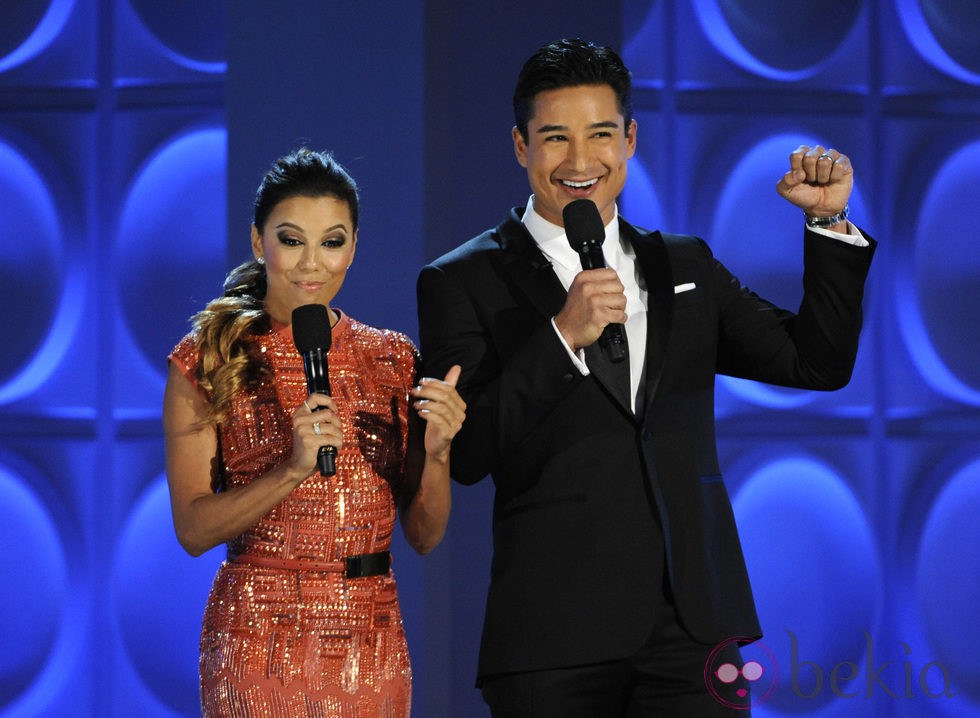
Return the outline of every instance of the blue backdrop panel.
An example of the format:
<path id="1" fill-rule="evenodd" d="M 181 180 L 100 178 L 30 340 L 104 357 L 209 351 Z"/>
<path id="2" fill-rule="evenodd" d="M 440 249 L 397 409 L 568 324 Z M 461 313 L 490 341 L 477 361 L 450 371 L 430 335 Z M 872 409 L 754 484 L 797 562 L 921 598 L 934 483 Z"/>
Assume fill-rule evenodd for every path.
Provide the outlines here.
<path id="1" fill-rule="evenodd" d="M 79 701 L 88 701 L 95 690 L 90 671 L 99 661 L 91 607 L 98 590 L 98 577 L 93 570 L 91 557 L 98 554 L 99 509 L 90 488 L 103 479 L 94 469 L 95 453 L 91 439 L 74 424 L 60 427 L 57 445 L 46 436 L 17 437 L 7 430 L 0 452 L 0 489 L 3 493 L 4 545 L 2 584 L 5 646 L 3 653 L 0 704 L 3 715 L 47 715 L 71 712 Z M 25 434 L 43 434 L 36 428 L 51 425 L 48 419 L 26 427 Z"/>
<path id="2" fill-rule="evenodd" d="M 969 353 L 975 342 L 977 322 L 970 312 L 976 304 L 977 249 L 969 239 L 974 230 L 964 209 L 973 202 L 971 188 L 977 181 L 977 144 L 980 140 L 976 120 L 968 121 L 956 115 L 939 119 L 926 112 L 922 118 L 901 117 L 889 120 L 884 127 L 885 142 L 897 149 L 882 170 L 894 179 L 894 224 L 902 230 L 896 231 L 892 251 L 894 259 L 892 281 L 888 288 L 888 303 L 895 315 L 881 329 L 893 351 L 884 367 L 891 392 L 889 411 L 895 417 L 923 417 L 977 406 L 980 383 Z"/>
<path id="3" fill-rule="evenodd" d="M 51 504 L 49 483 L 24 461 L 5 453 L 0 464 L 0 500 L 6 537 L 3 565 L 4 581 L 0 590 L 0 603 L 4 608 L 1 629 L 6 645 L 17 650 L 7 650 L 0 657 L 0 705 L 40 705 L 45 695 L 64 689 L 67 654 L 79 651 L 78 616 L 67 599 L 73 593 L 68 566 L 79 538 L 64 531 L 69 523 L 63 506 L 57 503 Z"/>
<path id="4" fill-rule="evenodd" d="M 980 635 L 980 629 L 975 622 L 962 622 L 959 618 L 969 614 L 977 604 L 980 594 L 976 579 L 976 560 L 964 566 L 962 555 L 950 550 L 950 546 L 974 546 L 980 537 L 976 516 L 980 506 L 980 457 L 974 456 L 970 462 L 956 468 L 945 484 L 929 511 L 921 532 L 915 575 L 917 605 L 931 645 L 940 661 L 947 667 L 955 686 L 976 703 L 980 698 L 980 681 L 976 669 L 976 648 Z"/>
<path id="5" fill-rule="evenodd" d="M 884 519 L 889 529 L 889 555 L 895 557 L 888 563 L 894 585 L 887 606 L 895 642 L 901 650 L 895 662 L 908 674 L 912 692 L 922 697 L 915 701 L 899 700 L 899 716 L 971 716 L 978 713 L 980 681 L 976 668 L 975 650 L 969 643 L 977 637 L 974 622 L 964 619 L 964 601 L 976 601 L 978 566 L 976 554 L 967 548 L 969 541 L 976 540 L 976 520 L 965 518 L 977 510 L 977 446 L 973 437 L 957 439 L 949 435 L 892 441 L 889 462 L 893 484 L 889 488 L 889 514 Z"/>
<path id="6" fill-rule="evenodd" d="M 142 410 L 157 416 L 166 366 L 165 359 L 174 345 L 190 329 L 189 318 L 219 292 L 226 269 L 225 242 L 226 222 L 222 207 L 225 195 L 226 130 L 222 127 L 205 125 L 181 127 L 155 147 L 124 188 L 113 257 L 118 303 L 117 362 L 128 369 L 116 375 L 116 410 L 121 412 Z M 131 120 L 146 125 L 153 124 L 144 117 Z"/>
<path id="7" fill-rule="evenodd" d="M 867 60 L 870 2 L 835 0 L 818 4 L 803 0 L 692 0 L 677 4 L 677 26 L 684 33 L 676 42 L 677 79 L 682 86 L 692 88 L 702 87 L 707 79 L 711 84 L 763 88 L 773 83 L 804 82 L 809 86 L 837 89 L 866 83 L 870 70 Z"/>
<path id="8" fill-rule="evenodd" d="M 4 10 L 4 22 L 0 50 L 0 86 L 92 87 L 96 68 L 98 44 L 92 42 L 98 7 L 96 3 L 79 0 L 50 0 L 46 2 L 28 2 L 10 3 Z"/>
<path id="9" fill-rule="evenodd" d="M 980 21 L 980 8 L 974 3 L 963 0 L 894 0 L 881 3 L 880 12 L 882 51 L 882 74 L 884 86 L 889 92 L 904 93 L 935 92 L 938 88 L 943 96 L 967 85 L 980 86 L 980 60 L 975 29 Z"/>
<path id="10" fill-rule="evenodd" d="M 77 309 L 83 301 L 78 279 L 72 277 L 64 239 L 67 233 L 58 210 L 57 198 L 49 191 L 47 182 L 28 157 L 10 144 L 0 143 L 0 193 L 5 199 L 0 209 L 0 222 L 6 229 L 5 260 L 0 270 L 2 299 L 7 307 L 25 302 L 32 310 L 28 313 L 14 313 L 8 324 L 10 335 L 18 338 L 17 344 L 6 346 L 0 377 L 3 387 L 0 400 L 10 402 L 35 390 L 49 379 L 63 358 L 66 342 L 78 320 Z"/>
<path id="11" fill-rule="evenodd" d="M 198 708 L 198 678 L 196 662 L 183 658 L 195 656 L 197 649 L 207 590 L 224 553 L 219 547 L 198 558 L 189 557 L 173 539 L 169 498 L 165 476 L 156 477 L 140 496 L 125 519 L 113 561 L 112 608 L 122 646 L 134 679 L 158 701 L 181 715 L 193 715 Z M 168 609 L 147 614 L 146 606 L 159 606 Z M 182 659 L 161 661 L 161 656 L 171 656 Z"/>
<path id="12" fill-rule="evenodd" d="M 6 260 L 0 268 L 4 281 L 1 291 L 8 306 L 22 306 L 27 310 L 13 313 L 7 323 L 15 340 L 0 350 L 0 402 L 15 404 L 33 396 L 32 411 L 69 416 L 93 416 L 95 368 L 84 331 L 84 319 L 89 291 L 85 165 L 93 160 L 94 124 L 82 113 L 69 111 L 49 112 L 27 109 L 0 119 L 0 190 L 5 201 L 0 206 L 0 214 L 9 231 L 5 235 Z"/>
<path id="13" fill-rule="evenodd" d="M 962 208 L 973 206 L 980 183 L 980 136 L 975 140 L 956 149 L 942 160 L 935 172 L 926 178 L 924 193 L 914 219 L 915 232 L 913 243 L 901 245 L 895 290 L 899 324 L 903 331 L 906 345 L 918 369 L 932 388 L 947 397 L 976 406 L 980 405 L 980 367 L 976 359 L 980 351 L 980 333 L 968 330 L 971 326 L 976 329 L 976 307 L 980 306 L 980 286 L 976 281 L 980 268 L 980 259 L 975 250 L 976 225 Z"/>
<path id="14" fill-rule="evenodd" d="M 225 60 L 225 3 L 220 0 L 177 0 L 163 4 L 145 0 L 110 2 L 113 12 L 114 41 L 116 45 L 114 68 L 115 81 L 120 86 L 142 86 L 159 83 L 181 83 L 189 92 L 197 83 L 207 83 L 222 78 L 227 68 Z"/>
<path id="15" fill-rule="evenodd" d="M 757 651 L 765 647 L 771 657 L 765 666 L 774 679 L 773 689 L 761 704 L 767 708 L 793 712 L 823 710 L 843 693 L 854 691 L 853 684 L 836 691 L 829 678 L 838 663 L 861 664 L 869 636 L 878 634 L 879 618 L 876 612 L 884 592 L 879 568 L 880 554 L 873 531 L 873 514 L 865 472 L 872 467 L 858 466 L 868 451 L 865 443 L 844 439 L 831 448 L 818 442 L 770 442 L 762 449 L 755 447 L 731 462 L 733 471 L 728 474 L 739 487 L 734 504 L 765 635 Z"/>

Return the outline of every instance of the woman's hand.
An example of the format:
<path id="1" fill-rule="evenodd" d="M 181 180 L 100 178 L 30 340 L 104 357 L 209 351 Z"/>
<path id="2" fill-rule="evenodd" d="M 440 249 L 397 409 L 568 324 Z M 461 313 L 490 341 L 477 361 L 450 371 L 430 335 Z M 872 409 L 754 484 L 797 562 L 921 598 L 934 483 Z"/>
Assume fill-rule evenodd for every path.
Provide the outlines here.
<path id="1" fill-rule="evenodd" d="M 410 431 L 407 478 L 409 489 L 408 498 L 401 512 L 402 525 L 407 539 L 416 551 L 422 554 L 427 553 L 442 541 L 448 521 L 451 505 L 450 472 L 450 448 L 452 440 L 459 431 L 465 418 L 466 405 L 455 389 L 462 368 L 454 364 L 443 379 L 422 378 L 417 386 L 410 391 L 410 400 L 419 417 L 425 422 L 424 444 L 424 457 L 419 455 L 418 434 Z"/>
<path id="2" fill-rule="evenodd" d="M 448 372 L 443 380 L 426 377 L 421 379 L 418 385 L 409 392 L 418 415 L 426 422 L 424 442 L 425 451 L 427 455 L 440 458 L 447 458 L 452 440 L 459 431 L 465 418 L 466 405 L 455 389 L 462 368 L 455 364 Z"/>
<path id="3" fill-rule="evenodd" d="M 293 411 L 293 447 L 291 456 L 286 463 L 295 474 L 303 480 L 317 470 L 317 452 L 323 446 L 333 446 L 339 451 L 343 445 L 343 438 L 340 420 L 334 400 L 325 394 L 313 393 Z"/>

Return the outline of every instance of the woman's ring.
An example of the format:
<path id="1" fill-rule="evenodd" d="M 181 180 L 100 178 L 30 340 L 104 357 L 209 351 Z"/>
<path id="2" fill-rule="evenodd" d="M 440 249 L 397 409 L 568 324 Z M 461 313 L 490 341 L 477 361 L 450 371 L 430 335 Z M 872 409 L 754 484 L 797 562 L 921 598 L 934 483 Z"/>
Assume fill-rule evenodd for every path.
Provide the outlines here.
<path id="1" fill-rule="evenodd" d="M 319 435 L 321 435 L 320 424 L 320 422 L 314 422 L 313 425 L 313 430 L 314 434 Z"/>
<path id="2" fill-rule="evenodd" d="M 828 153 L 824 153 L 819 156 L 818 159 L 829 159 L 833 162 L 835 161 L 833 157 L 829 154 Z"/>
<path id="3" fill-rule="evenodd" d="M 313 412 L 312 408 L 309 406 L 306 399 L 304 399 L 303 402 L 304 406 L 306 407 L 308 411 Z"/>

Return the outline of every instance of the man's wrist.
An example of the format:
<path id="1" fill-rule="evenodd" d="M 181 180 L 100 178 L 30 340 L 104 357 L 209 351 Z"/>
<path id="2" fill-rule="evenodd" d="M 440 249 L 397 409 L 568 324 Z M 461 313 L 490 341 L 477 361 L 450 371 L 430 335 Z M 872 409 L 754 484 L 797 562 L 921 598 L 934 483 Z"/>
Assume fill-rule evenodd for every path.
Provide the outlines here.
<path id="1" fill-rule="evenodd" d="M 849 216 L 849 204 L 845 204 L 842 210 L 833 216 L 823 217 L 812 216 L 804 210 L 806 225 L 811 228 L 816 227 L 827 229 L 846 222 Z"/>
<path id="2" fill-rule="evenodd" d="M 582 375 L 588 375 L 590 372 L 585 362 L 584 355 L 580 350 L 577 351 L 571 347 L 568 341 L 559 328 L 554 316 L 551 320 L 551 324 L 558 338 L 569 358 Z"/>

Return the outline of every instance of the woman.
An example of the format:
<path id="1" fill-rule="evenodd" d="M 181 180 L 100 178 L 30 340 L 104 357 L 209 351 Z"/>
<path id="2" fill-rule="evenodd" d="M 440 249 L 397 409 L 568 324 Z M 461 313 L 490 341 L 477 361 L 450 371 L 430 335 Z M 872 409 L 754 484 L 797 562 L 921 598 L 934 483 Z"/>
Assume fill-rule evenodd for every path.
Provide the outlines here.
<path id="1" fill-rule="evenodd" d="M 410 708 L 411 672 L 388 551 L 397 508 L 407 540 L 423 554 L 441 541 L 450 512 L 449 444 L 463 422 L 465 406 L 454 389 L 460 367 L 453 367 L 444 380 L 418 379 L 418 354 L 407 336 L 363 325 L 331 305 L 355 256 L 359 201 L 355 182 L 329 154 L 300 150 L 277 161 L 257 190 L 251 236 L 253 259 L 229 273 L 222 295 L 193 318 L 194 329 L 171 353 L 164 406 L 167 470 L 175 529 L 180 543 L 193 556 L 226 542 L 229 552 L 215 579 L 204 616 L 200 660 L 203 716 L 407 716 Z M 290 324 L 296 306 L 323 304 L 332 323 L 329 368 L 331 395 L 307 392 L 303 361 L 294 344 Z M 320 446 L 336 447 L 336 473 L 326 478 L 316 470 Z"/>

